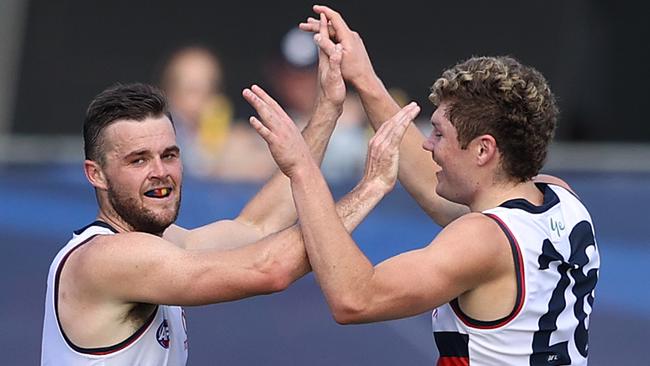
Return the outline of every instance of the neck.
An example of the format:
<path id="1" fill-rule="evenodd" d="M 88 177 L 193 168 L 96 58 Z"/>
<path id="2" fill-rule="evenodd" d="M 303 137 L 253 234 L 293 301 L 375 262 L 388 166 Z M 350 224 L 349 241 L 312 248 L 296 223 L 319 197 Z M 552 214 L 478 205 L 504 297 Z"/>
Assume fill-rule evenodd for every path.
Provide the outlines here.
<path id="1" fill-rule="evenodd" d="M 543 202 L 543 195 L 531 180 L 524 182 L 513 182 L 497 183 L 479 190 L 475 195 L 475 197 L 469 205 L 472 212 L 479 212 L 496 207 L 505 202 L 512 199 L 521 198 L 525 199 L 535 205 L 541 205 Z"/>
<path id="2" fill-rule="evenodd" d="M 105 222 L 114 228 L 120 233 L 132 232 L 134 229 L 123 220 L 116 215 L 112 215 L 108 213 L 102 208 L 100 208 L 100 211 L 96 219 Z"/>

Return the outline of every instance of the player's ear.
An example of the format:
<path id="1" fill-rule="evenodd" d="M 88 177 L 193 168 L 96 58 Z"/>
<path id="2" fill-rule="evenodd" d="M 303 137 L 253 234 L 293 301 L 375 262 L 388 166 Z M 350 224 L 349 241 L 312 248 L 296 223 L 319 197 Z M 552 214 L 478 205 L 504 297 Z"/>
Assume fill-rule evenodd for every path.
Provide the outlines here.
<path id="1" fill-rule="evenodd" d="M 105 175 L 101 165 L 97 162 L 92 160 L 84 160 L 84 171 L 85 175 L 88 180 L 95 188 L 105 190 L 107 189 L 107 183 Z"/>
<path id="2" fill-rule="evenodd" d="M 492 135 L 487 134 L 476 137 L 473 142 L 476 153 L 477 164 L 481 166 L 485 165 L 494 159 L 498 154 L 498 149 L 496 141 Z"/>

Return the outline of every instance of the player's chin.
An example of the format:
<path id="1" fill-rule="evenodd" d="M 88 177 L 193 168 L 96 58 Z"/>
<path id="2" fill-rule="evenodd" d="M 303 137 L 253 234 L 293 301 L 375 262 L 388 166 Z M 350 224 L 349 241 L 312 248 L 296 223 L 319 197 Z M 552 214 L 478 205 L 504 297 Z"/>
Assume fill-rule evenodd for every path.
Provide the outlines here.
<path id="1" fill-rule="evenodd" d="M 437 172 L 438 183 L 437 181 L 436 190 L 436 194 L 441 197 L 446 198 L 449 196 L 450 192 L 448 192 L 448 185 L 443 175 L 438 175 L 438 173 Z"/>
<path id="2" fill-rule="evenodd" d="M 178 211 L 176 210 L 166 210 L 163 212 L 156 212 L 155 215 L 155 221 L 158 227 L 165 229 L 171 225 L 175 222 L 178 215 Z"/>
<path id="3" fill-rule="evenodd" d="M 178 199 L 174 200 L 160 200 L 152 202 L 145 202 L 144 207 L 156 217 L 158 218 L 157 221 L 165 221 L 170 219 L 174 219 L 178 214 L 179 208 L 179 200 Z"/>

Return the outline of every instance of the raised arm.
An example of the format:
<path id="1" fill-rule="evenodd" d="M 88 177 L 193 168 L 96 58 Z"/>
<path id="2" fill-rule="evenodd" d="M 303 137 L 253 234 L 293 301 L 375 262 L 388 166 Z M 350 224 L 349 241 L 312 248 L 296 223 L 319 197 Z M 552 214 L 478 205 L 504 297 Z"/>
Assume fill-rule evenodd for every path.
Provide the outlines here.
<path id="1" fill-rule="evenodd" d="M 119 303 L 141 303 L 187 305 L 200 305 L 234 300 L 283 290 L 311 269 L 306 255 L 300 226 L 296 225 L 272 234 L 248 245 L 228 250 L 212 249 L 186 250 L 164 239 L 144 233 L 128 233 L 98 237 L 72 254 L 64 268 L 64 274 L 75 278 L 76 291 L 89 303 L 109 301 Z M 336 210 L 346 230 L 352 231 L 382 198 L 386 191 L 373 180 L 364 180 L 336 204 Z"/>
<path id="2" fill-rule="evenodd" d="M 307 153 L 308 149 L 294 125 L 280 120 L 270 120 L 262 121 L 252 118 L 251 123 L 256 130 L 267 142 L 272 155 L 279 167 L 291 180 L 291 186 L 302 230 L 302 234 L 308 257 L 316 276 L 335 315 L 339 321 L 339 303 L 350 304 L 355 291 L 365 292 L 366 278 L 374 271 L 372 265 L 355 244 L 337 210 L 326 182 L 316 163 Z M 365 172 L 362 182 L 370 182 L 378 191 L 389 192 L 393 187 L 398 175 L 399 145 L 411 120 L 416 117 L 420 109 L 414 102 L 401 110 L 381 127 L 370 141 Z M 342 45 L 336 45 L 333 50 L 333 55 L 339 55 Z M 374 206 L 377 201 L 370 199 L 367 205 Z"/>
<path id="3" fill-rule="evenodd" d="M 380 78 L 376 75 L 362 39 L 358 33 L 350 29 L 339 13 L 325 6 L 314 6 L 314 11 L 319 14 L 324 14 L 329 20 L 329 34 L 343 45 L 343 61 L 341 67 L 343 77 L 354 86 L 359 94 L 372 126 L 376 130 L 401 109 L 388 92 Z M 439 168 L 431 158 L 430 154 L 421 148 L 425 138 L 414 124 L 410 124 L 400 146 L 400 159 L 399 180 L 411 195 L 425 211 L 431 217 L 442 227 L 468 211 L 466 207 L 443 199 L 436 194 L 436 184 L 437 180 L 435 174 Z M 320 19 L 309 18 L 306 23 L 300 23 L 300 28 L 306 31 L 316 32 L 320 30 Z"/>
<path id="4" fill-rule="evenodd" d="M 178 242 L 189 248 L 207 248 L 212 247 L 225 249 L 237 247 L 247 244 L 292 225 L 296 220 L 295 208 L 293 204 L 288 179 L 281 172 L 277 172 L 248 203 L 234 220 L 223 220 L 189 231 L 177 227 L 169 228 L 165 234 L 167 239 Z M 340 59 L 327 58 L 320 50 L 319 59 L 319 93 L 314 112 L 310 121 L 302 132 L 312 157 L 320 164 L 337 120 L 342 112 L 342 105 L 345 98 L 345 88 L 340 69 Z M 287 121 L 292 121 L 279 104 L 260 87 L 254 84 L 250 89 L 244 89 L 242 95 L 262 119 L 280 119 Z"/>

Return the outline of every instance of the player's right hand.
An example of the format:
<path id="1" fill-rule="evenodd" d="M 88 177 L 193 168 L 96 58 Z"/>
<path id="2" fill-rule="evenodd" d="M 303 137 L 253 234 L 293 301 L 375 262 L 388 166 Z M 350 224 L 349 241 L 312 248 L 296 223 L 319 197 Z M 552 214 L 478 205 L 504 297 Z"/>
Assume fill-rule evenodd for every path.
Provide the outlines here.
<path id="1" fill-rule="evenodd" d="M 375 74 L 364 44 L 362 39 L 358 33 L 350 29 L 339 13 L 326 6 L 314 5 L 313 10 L 318 14 L 324 14 L 327 20 L 329 36 L 334 40 L 343 46 L 343 56 L 341 68 L 343 77 L 355 85 L 358 85 L 368 78 L 374 78 Z M 306 22 L 300 23 L 299 27 L 303 30 L 315 33 L 321 33 L 321 20 L 309 17 Z"/>
<path id="2" fill-rule="evenodd" d="M 314 164 L 309 148 L 304 140 L 300 131 L 293 121 L 286 113 L 279 104 L 260 87 L 254 84 L 250 89 L 247 88 L 243 90 L 242 95 L 256 110 L 260 118 L 253 116 L 249 117 L 249 123 L 267 143 L 273 157 L 281 171 L 290 178 L 292 177 L 301 164 Z"/>

